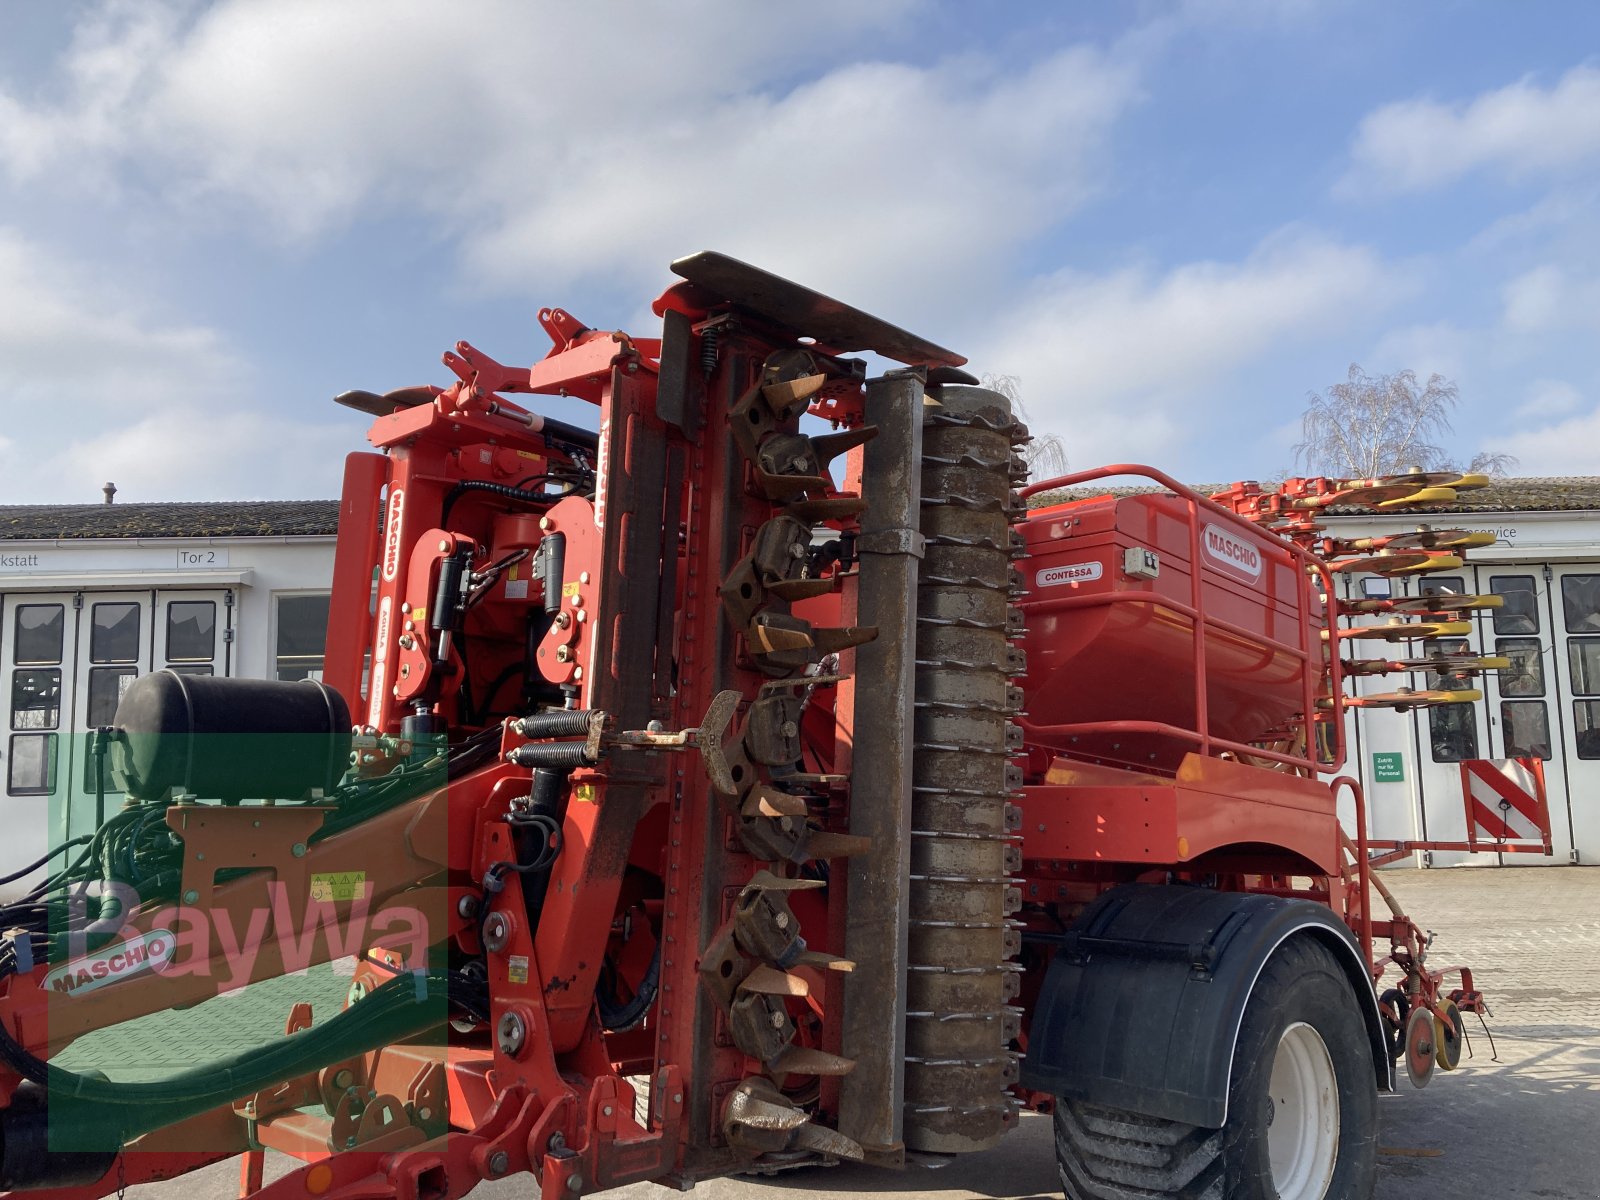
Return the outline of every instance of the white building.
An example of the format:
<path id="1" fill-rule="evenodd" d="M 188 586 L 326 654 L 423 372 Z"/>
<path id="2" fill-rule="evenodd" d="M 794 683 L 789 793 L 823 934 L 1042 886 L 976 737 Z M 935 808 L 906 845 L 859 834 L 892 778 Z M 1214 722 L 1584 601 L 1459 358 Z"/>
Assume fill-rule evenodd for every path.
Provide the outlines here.
<path id="1" fill-rule="evenodd" d="M 1460 502 L 1422 516 L 1338 510 L 1325 521 L 1332 536 L 1353 537 L 1413 530 L 1421 519 L 1436 527 L 1494 531 L 1499 543 L 1467 552 L 1465 569 L 1413 578 L 1341 577 L 1346 598 L 1372 594 L 1417 595 L 1422 588 L 1503 597 L 1504 607 L 1475 614 L 1467 637 L 1432 643 L 1351 642 L 1345 648 L 1361 656 L 1415 657 L 1432 648 L 1511 658 L 1513 667 L 1461 685 L 1483 691 L 1481 701 L 1399 713 L 1380 709 L 1359 710 L 1349 722 L 1347 771 L 1360 779 L 1368 799 L 1373 837 L 1404 841 L 1463 841 L 1467 832 L 1459 761 L 1531 755 L 1543 761 L 1551 822 L 1553 855 L 1435 852 L 1428 856 L 1434 866 L 1470 862 L 1518 864 L 1600 862 L 1600 478 L 1509 479 L 1461 496 Z M 1399 687 L 1434 688 L 1453 684 L 1423 675 L 1389 675 L 1355 680 L 1357 694 L 1392 692 Z"/>
<path id="2" fill-rule="evenodd" d="M 0 696 L 5 724 L 0 751 L 0 827 L 7 835 L 0 851 L 0 875 L 43 857 L 48 848 L 94 828 L 98 819 L 90 732 L 110 723 L 123 689 L 137 676 L 167 667 L 190 673 L 290 679 L 317 674 L 321 670 L 338 511 L 337 501 L 160 503 L 0 507 Z M 113 810 L 122 797 L 112 793 L 104 805 Z"/>

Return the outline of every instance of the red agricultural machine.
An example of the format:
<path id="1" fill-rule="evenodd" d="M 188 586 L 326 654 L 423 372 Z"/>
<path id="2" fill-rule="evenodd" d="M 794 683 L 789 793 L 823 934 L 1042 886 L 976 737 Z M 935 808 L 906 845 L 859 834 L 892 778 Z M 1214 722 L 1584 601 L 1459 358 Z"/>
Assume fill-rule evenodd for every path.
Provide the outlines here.
<path id="1" fill-rule="evenodd" d="M 553 348 L 531 367 L 506 367 L 464 342 L 443 357 L 454 383 L 339 398 L 373 415 L 372 452 L 347 459 L 324 681 L 274 684 L 159 672 L 134 684 L 96 745 L 123 806 L 0 921 L 0 1185 L 87 1200 L 240 1156 L 243 1196 L 441 1200 L 520 1172 L 548 1200 L 649 1180 L 684 1186 L 709 1176 L 853 1159 L 890 1167 L 993 1147 L 1028 1109 L 1053 1111 L 1062 1181 L 1069 1197 L 1367 1197 L 1373 1188 L 1377 1097 L 1402 1059 L 1415 1082 L 1459 1055 L 1462 1013 L 1483 1009 L 1466 971 L 1452 990 L 1420 933 L 1370 871 L 1358 786 L 1342 777 L 1343 642 L 1333 571 L 1444 569 L 1467 534 L 1429 530 L 1378 546 L 1330 542 L 1314 518 L 1330 502 L 1425 506 L 1481 479 L 1298 480 L 1206 498 L 1145 467 L 1120 466 L 1026 485 L 1026 433 L 1005 397 L 978 384 L 958 355 L 848 306 L 717 254 L 695 254 L 656 303 L 659 339 L 591 329 L 557 308 L 538 313 Z M 50 1061 L 84 1034 L 215 997 L 221 979 L 244 983 L 355 955 L 355 974 L 340 1012 L 286 1011 L 287 1036 L 219 1063 L 150 1081 Z M 1391 636 L 1427 638 L 1481 598 L 1449 597 Z M 570 397 L 594 405 L 592 429 L 544 416 L 528 397 Z M 1130 473 L 1151 482 L 1141 495 L 1049 494 Z M 1385 702 L 1414 706 L 1470 696 L 1400 691 Z M 1353 792 L 1358 818 L 1346 833 L 1335 810 L 1340 788 Z M 301 1161 L 263 1185 L 266 1149 Z M 859 351 L 901 364 L 872 377 Z"/>

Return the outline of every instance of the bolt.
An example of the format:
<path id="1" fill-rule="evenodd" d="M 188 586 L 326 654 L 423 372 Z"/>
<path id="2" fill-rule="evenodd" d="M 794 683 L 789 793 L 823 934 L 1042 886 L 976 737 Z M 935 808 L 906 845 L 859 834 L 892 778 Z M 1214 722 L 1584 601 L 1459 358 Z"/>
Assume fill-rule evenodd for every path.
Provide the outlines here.
<path id="1" fill-rule="evenodd" d="M 509 939 L 509 924 L 503 914 L 495 913 L 490 915 L 484 925 L 483 936 L 485 947 L 492 952 L 498 952 L 504 948 Z"/>
<path id="2" fill-rule="evenodd" d="M 449 540 L 441 539 L 438 546 L 439 552 L 443 553 L 447 553 L 449 549 Z"/>
<path id="3" fill-rule="evenodd" d="M 184 904 L 194 904 L 199 900 L 199 895 L 198 891 L 192 889 L 184 892 L 183 897 Z"/>
<path id="4" fill-rule="evenodd" d="M 398 640 L 400 647 L 406 650 L 410 650 L 414 648 L 415 644 L 415 640 L 411 633 L 403 633 Z"/>
<path id="5" fill-rule="evenodd" d="M 479 903 L 478 898 L 472 895 L 468 894 L 460 897 L 457 906 L 458 915 L 464 919 L 470 919 L 476 915 Z"/>
<path id="6" fill-rule="evenodd" d="M 297 858 L 305 857 L 307 850 L 306 843 L 298 842 L 292 846 L 291 851 L 292 855 Z"/>
<path id="7" fill-rule="evenodd" d="M 613 1115 L 613 1107 L 610 1105 L 603 1105 L 602 1112 L 604 1116 L 609 1117 Z"/>
<path id="8" fill-rule="evenodd" d="M 786 930 L 789 924 L 789 917 L 787 913 L 779 912 L 774 915 L 774 924 L 780 930 Z"/>
<path id="9" fill-rule="evenodd" d="M 575 614 L 576 620 L 581 624 L 587 621 L 587 611 L 580 609 L 578 609 Z"/>
<path id="10" fill-rule="evenodd" d="M 497 1027 L 497 1043 L 500 1050 L 509 1057 L 517 1057 L 523 1047 L 526 1036 L 526 1026 L 520 1015 L 513 1011 L 508 1011 L 502 1015 Z"/>
<path id="11" fill-rule="evenodd" d="M 558 662 L 567 663 L 571 658 L 571 651 L 569 646 L 563 644 L 557 647 L 555 656 Z"/>
<path id="12" fill-rule="evenodd" d="M 580 584 L 588 584 L 591 580 L 591 576 L 589 572 L 585 571 L 581 571 L 579 575 L 579 580 Z"/>
<path id="13" fill-rule="evenodd" d="M 582 1194 L 584 1185 L 582 1177 L 579 1173 L 575 1172 L 568 1177 L 566 1184 L 567 1190 L 571 1191 L 574 1195 L 578 1195 Z"/>
<path id="14" fill-rule="evenodd" d="M 781 1029 L 786 1018 L 784 1013 L 780 1011 L 774 1011 L 770 1016 L 771 1023 L 775 1029 Z"/>
<path id="15" fill-rule="evenodd" d="M 204 852 L 197 852 L 195 856 L 196 861 L 203 861 L 205 857 Z"/>
<path id="16" fill-rule="evenodd" d="M 510 1160 L 508 1152 L 504 1150 L 497 1150 L 490 1155 L 487 1163 L 489 1174 L 496 1177 L 503 1175 L 509 1170 Z"/>
<path id="17" fill-rule="evenodd" d="M 549 517 L 545 516 L 540 518 L 538 522 L 539 529 L 543 531 L 548 531 L 553 527 L 553 523 Z"/>
<path id="18" fill-rule="evenodd" d="M 573 674 L 573 678 L 576 682 L 582 679 L 584 674 L 583 669 L 580 665 L 574 668 Z"/>
<path id="19" fill-rule="evenodd" d="M 349 1088 L 353 1082 L 353 1076 L 351 1071 L 347 1069 L 341 1069 L 335 1075 L 333 1079 L 334 1086 L 342 1090 Z"/>

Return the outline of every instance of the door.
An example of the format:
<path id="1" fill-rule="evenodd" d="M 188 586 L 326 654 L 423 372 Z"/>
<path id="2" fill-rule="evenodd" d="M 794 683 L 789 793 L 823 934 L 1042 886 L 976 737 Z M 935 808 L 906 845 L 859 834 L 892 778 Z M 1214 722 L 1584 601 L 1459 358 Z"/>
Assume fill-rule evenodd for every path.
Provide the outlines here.
<path id="1" fill-rule="evenodd" d="M 1569 817 L 1569 790 L 1557 731 L 1561 720 L 1557 664 L 1559 639 L 1552 623 L 1551 594 L 1543 567 L 1533 564 L 1477 568 L 1482 591 L 1502 597 L 1502 608 L 1489 610 L 1483 623 L 1483 653 L 1510 659 L 1510 667 L 1486 674 L 1484 688 L 1488 717 L 1487 758 L 1533 757 L 1543 760 L 1552 832 L 1553 858 L 1523 854 L 1503 858 L 1507 863 L 1531 865 L 1566 861 L 1573 841 Z"/>
<path id="2" fill-rule="evenodd" d="M 1556 646 L 1554 661 L 1556 735 L 1560 744 L 1573 844 L 1579 862 L 1600 862 L 1600 563 L 1566 565 L 1556 571 L 1552 583 L 1552 624 Z"/>
<path id="3" fill-rule="evenodd" d="M 107 763 L 94 753 L 95 730 L 112 725 L 122 696 L 139 676 L 167 668 L 186 674 L 226 675 L 229 665 L 227 651 L 230 641 L 231 593 L 217 590 L 145 590 L 124 592 L 86 592 L 79 616 L 78 656 L 75 669 L 77 704 L 73 712 L 71 772 L 55 833 L 62 841 L 92 831 L 123 804 Z"/>
<path id="4" fill-rule="evenodd" d="M 69 730 L 73 699 L 76 623 L 72 593 L 6 596 L 0 606 L 0 692 L 6 703 L 3 757 L 0 767 L 0 826 L 5 832 L 5 851 L 0 856 L 0 874 L 10 874 L 43 856 L 51 844 L 51 814 L 59 810 L 59 798 L 70 762 Z M 0 891 L 6 897 L 22 893 L 42 876 L 38 874 Z"/>

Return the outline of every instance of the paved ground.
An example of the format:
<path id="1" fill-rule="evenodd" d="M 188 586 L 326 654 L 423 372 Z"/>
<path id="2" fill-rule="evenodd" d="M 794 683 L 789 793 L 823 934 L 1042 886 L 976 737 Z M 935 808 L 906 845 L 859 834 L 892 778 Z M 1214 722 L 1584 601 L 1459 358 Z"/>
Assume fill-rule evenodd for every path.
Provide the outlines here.
<path id="1" fill-rule="evenodd" d="M 1471 1041 L 1472 1055 L 1454 1075 L 1437 1074 L 1430 1087 L 1418 1093 L 1405 1083 L 1381 1104 L 1379 1199 L 1472 1196 L 1588 1200 L 1600 1195 L 1600 868 L 1510 868 L 1390 872 L 1385 877 L 1405 907 L 1437 935 L 1433 962 L 1459 961 L 1472 965 L 1495 1013 L 1490 1023 L 1500 1059 L 1494 1062 L 1482 1033 Z M 1031 1118 L 997 1150 L 958 1161 L 942 1170 L 899 1174 L 855 1168 L 811 1171 L 764 1181 L 720 1180 L 701 1185 L 696 1194 L 706 1200 L 828 1200 L 867 1193 L 960 1200 L 1058 1196 L 1047 1118 Z M 143 1200 L 222 1200 L 235 1194 L 236 1167 L 229 1164 L 171 1184 L 129 1189 Z M 530 1177 L 474 1191 L 483 1200 L 534 1195 Z M 662 1200 L 677 1193 L 645 1184 L 611 1193 L 626 1200 Z"/>

